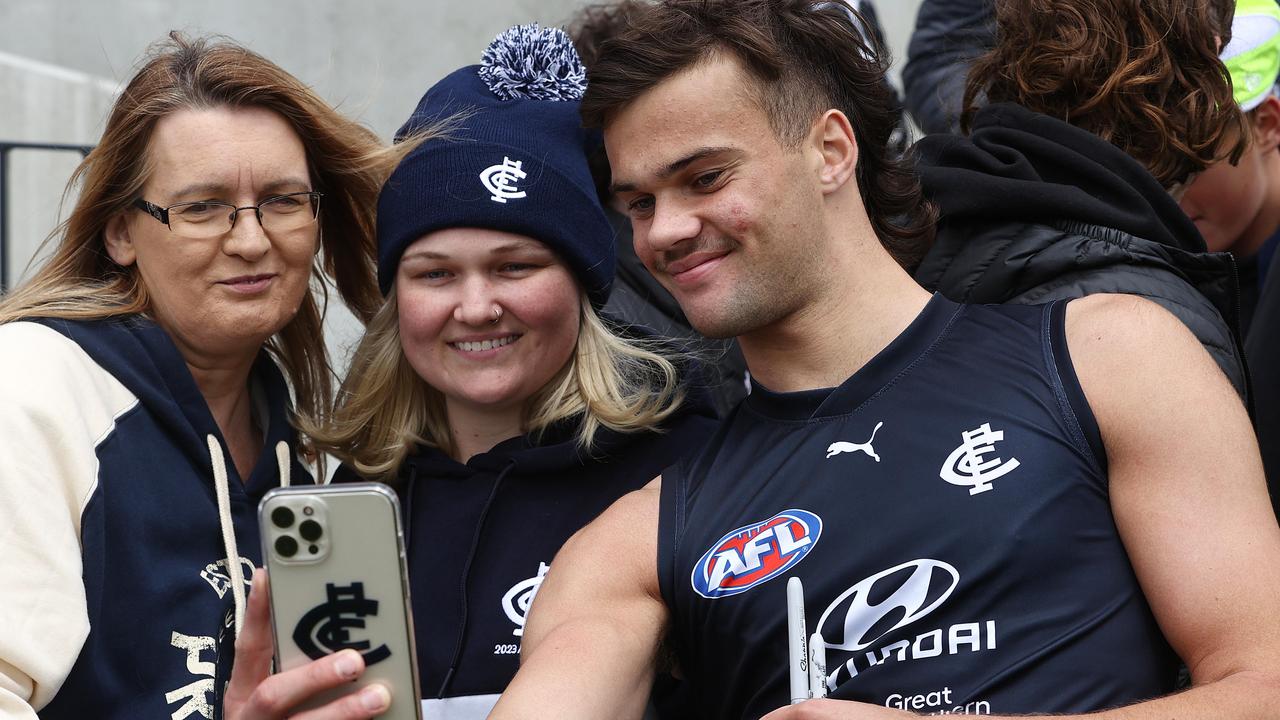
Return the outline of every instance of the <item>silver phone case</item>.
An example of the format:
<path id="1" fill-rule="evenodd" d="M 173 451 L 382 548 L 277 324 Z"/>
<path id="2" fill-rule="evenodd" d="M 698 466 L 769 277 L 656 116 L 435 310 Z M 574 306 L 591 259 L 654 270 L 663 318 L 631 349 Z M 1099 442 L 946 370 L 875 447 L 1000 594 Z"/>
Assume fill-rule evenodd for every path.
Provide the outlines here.
<path id="1" fill-rule="evenodd" d="M 359 680 L 317 696 L 299 710 L 317 707 L 377 680 L 391 689 L 392 705 L 380 717 L 395 720 L 422 720 L 404 543 L 397 498 L 391 490 L 378 483 L 352 483 L 328 486 L 304 486 L 272 489 L 258 505 L 263 557 L 269 576 L 272 623 L 278 670 L 290 670 L 348 646 L 359 651 L 366 658 L 366 670 Z M 273 521 L 273 512 L 282 507 L 290 510 L 296 519 L 286 528 Z M 320 538 L 312 542 L 302 535 L 303 523 L 310 520 L 321 526 Z M 297 552 L 289 559 L 275 544 L 288 535 L 298 544 Z"/>

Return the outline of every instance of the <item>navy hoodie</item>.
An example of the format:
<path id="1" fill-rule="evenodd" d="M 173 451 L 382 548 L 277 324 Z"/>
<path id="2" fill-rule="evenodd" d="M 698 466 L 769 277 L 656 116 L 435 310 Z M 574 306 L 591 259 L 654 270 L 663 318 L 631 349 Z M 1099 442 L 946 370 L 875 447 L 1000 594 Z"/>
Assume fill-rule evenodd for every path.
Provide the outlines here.
<path id="1" fill-rule="evenodd" d="M 436 448 L 420 447 L 401 467 L 397 485 L 406 519 L 408 560 L 424 718 L 484 718 L 517 670 L 526 612 L 551 562 L 564 542 L 622 495 L 644 486 L 679 458 L 700 448 L 717 426 L 707 399 L 687 400 L 677 416 L 664 424 L 664 431 L 623 434 L 601 429 L 591 456 L 579 448 L 574 437 L 575 421 L 555 425 L 538 441 L 528 435 L 509 439 L 461 464 Z M 348 467 L 342 467 L 334 482 L 359 479 Z"/>
<path id="2" fill-rule="evenodd" d="M 89 322 L 50 320 L 0 325 L 0 598 L 0 717 L 53 718 L 213 718 L 215 703 L 215 668 L 233 656 L 234 576 L 227 558 L 236 553 L 246 586 L 253 567 L 260 564 L 256 504 L 287 473 L 295 484 L 312 482 L 305 468 L 295 459 L 296 437 L 289 423 L 290 396 L 283 377 L 264 351 L 254 366 L 251 379 L 256 418 L 266 437 L 263 451 L 247 482 L 239 477 L 220 432 L 181 355 L 165 331 L 147 319 L 131 318 Z M 224 537 L 213 469 L 223 466 L 232 537 Z M 277 444 L 283 443 L 283 467 L 278 467 Z"/>

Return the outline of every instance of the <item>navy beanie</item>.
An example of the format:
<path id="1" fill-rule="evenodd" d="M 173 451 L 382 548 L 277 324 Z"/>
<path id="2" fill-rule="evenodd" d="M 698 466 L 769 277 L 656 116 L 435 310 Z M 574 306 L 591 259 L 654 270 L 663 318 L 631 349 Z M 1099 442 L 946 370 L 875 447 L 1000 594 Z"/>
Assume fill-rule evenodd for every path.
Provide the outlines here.
<path id="1" fill-rule="evenodd" d="M 564 260 L 596 308 L 606 303 L 614 276 L 616 260 L 612 229 L 601 208 L 586 159 L 587 133 L 581 126 L 578 105 L 585 87 L 585 71 L 569 38 L 563 31 L 531 25 L 513 27 L 497 37 L 484 53 L 482 64 L 457 70 L 428 90 L 407 122 L 397 133 L 397 139 L 457 115 L 447 138 L 429 140 L 405 157 L 380 192 L 377 211 L 378 277 L 381 293 L 388 294 L 405 248 L 421 237 L 436 230 L 458 227 L 487 228 L 526 236 L 543 242 Z"/>

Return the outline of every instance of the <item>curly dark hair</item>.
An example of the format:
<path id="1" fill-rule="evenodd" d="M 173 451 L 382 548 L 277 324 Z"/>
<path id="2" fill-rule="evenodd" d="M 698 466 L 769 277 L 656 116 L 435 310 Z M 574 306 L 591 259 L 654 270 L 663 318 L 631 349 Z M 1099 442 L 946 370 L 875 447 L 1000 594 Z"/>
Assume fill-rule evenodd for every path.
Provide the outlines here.
<path id="1" fill-rule="evenodd" d="M 1217 53 L 1230 39 L 1234 0 L 997 0 L 996 7 L 997 46 L 972 64 L 965 91 L 961 127 L 967 133 L 974 115 L 985 94 L 985 102 L 1011 102 L 1069 123 L 1109 141 L 1143 164 L 1167 188 L 1225 158 L 1237 162 L 1248 141 L 1244 117 L 1233 99 L 1230 78 Z"/>
<path id="2" fill-rule="evenodd" d="M 907 270 L 916 266 L 932 242 L 937 211 L 923 196 L 910 159 L 899 158 L 890 147 L 890 137 L 900 120 L 898 102 L 884 79 L 890 55 L 871 32 L 861 32 L 867 21 L 838 1 L 818 4 L 811 0 L 663 0 L 659 2 L 627 2 L 624 26 L 596 47 L 581 111 L 587 126 L 602 127 L 631 102 L 666 79 L 716 53 L 726 51 L 735 54 L 755 81 L 755 94 L 777 138 L 785 147 L 798 147 L 816 119 L 832 107 L 847 115 L 858 144 L 857 184 L 871 223 L 884 248 Z"/>

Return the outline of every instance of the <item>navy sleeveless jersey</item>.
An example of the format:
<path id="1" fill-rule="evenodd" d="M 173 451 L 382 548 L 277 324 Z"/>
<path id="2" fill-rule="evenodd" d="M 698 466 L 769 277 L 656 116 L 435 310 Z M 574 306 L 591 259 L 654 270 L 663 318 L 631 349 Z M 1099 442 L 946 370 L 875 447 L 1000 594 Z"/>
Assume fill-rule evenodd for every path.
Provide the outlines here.
<path id="1" fill-rule="evenodd" d="M 659 527 L 659 581 L 671 614 L 670 644 L 697 697 L 691 715 L 707 718 L 756 718 L 789 702 L 786 583 L 794 575 L 804 583 L 808 632 L 821 631 L 825 642 L 830 696 L 927 714 L 1065 713 L 1117 706 L 1169 692 L 1176 682 L 1178 660 L 1159 631 L 1123 548 L 1110 510 L 1102 440 L 1069 361 L 1063 327 L 1065 306 L 962 306 L 935 295 L 908 329 L 839 388 L 782 395 L 758 389 L 737 409 L 703 453 L 664 472 Z"/>

